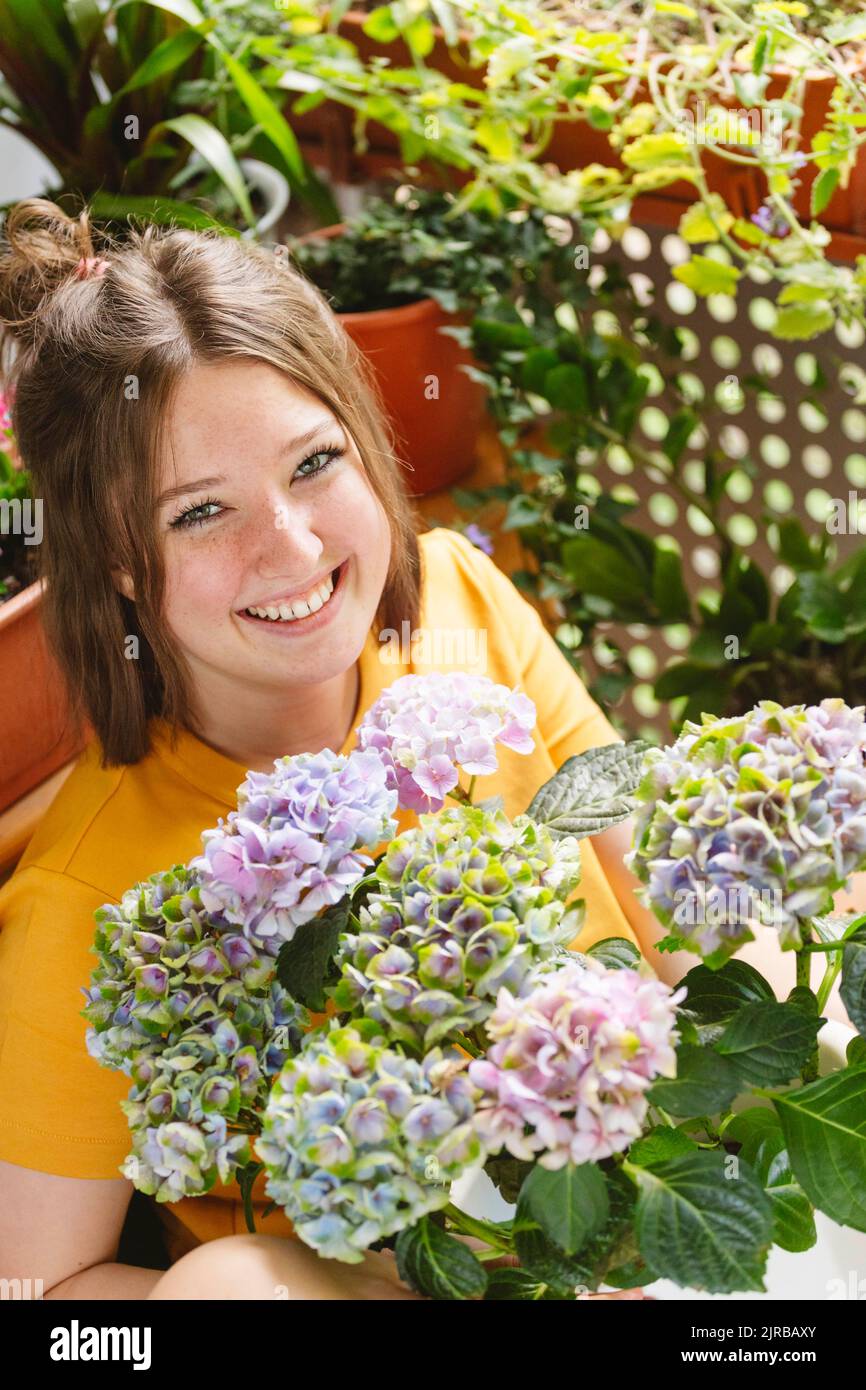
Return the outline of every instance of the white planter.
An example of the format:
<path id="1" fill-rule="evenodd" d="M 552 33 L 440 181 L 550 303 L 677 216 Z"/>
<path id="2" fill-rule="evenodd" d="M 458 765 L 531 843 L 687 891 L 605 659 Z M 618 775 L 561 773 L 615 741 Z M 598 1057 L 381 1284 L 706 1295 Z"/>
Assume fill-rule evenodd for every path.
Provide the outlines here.
<path id="1" fill-rule="evenodd" d="M 766 1292 L 722 1295 L 678 1287 L 669 1280 L 659 1280 L 645 1287 L 646 1293 L 660 1300 L 796 1300 L 823 1301 L 837 1299 L 866 1299 L 866 1234 L 838 1225 L 820 1212 L 815 1212 L 817 1242 L 809 1251 L 793 1253 L 774 1248 L 769 1257 L 765 1278 Z M 478 1169 L 452 1185 L 452 1201 L 469 1215 L 492 1220 L 504 1220 L 514 1214 L 514 1207 L 504 1201 L 486 1173 Z M 844 1067 L 846 1048 L 854 1034 L 853 1030 L 836 1021 L 828 1021 L 818 1034 L 820 1075 Z"/>

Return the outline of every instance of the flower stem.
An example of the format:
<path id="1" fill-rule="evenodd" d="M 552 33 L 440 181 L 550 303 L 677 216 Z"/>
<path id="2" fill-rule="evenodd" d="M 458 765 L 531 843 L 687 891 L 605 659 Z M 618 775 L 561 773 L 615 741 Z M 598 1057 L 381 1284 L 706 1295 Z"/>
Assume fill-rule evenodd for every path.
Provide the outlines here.
<path id="1" fill-rule="evenodd" d="M 811 989 L 811 957 L 807 950 L 801 948 L 810 945 L 812 938 L 812 926 L 810 922 L 804 922 L 801 933 L 802 945 L 796 952 L 796 985 Z M 801 1077 L 804 1084 L 808 1084 L 818 1079 L 818 1049 L 817 1040 L 810 1054 L 804 1063 L 801 1072 Z"/>
<path id="2" fill-rule="evenodd" d="M 481 1219 L 473 1218 L 456 1207 L 452 1202 L 443 1208 L 444 1214 L 461 1233 L 481 1239 L 489 1246 L 506 1253 L 513 1253 L 512 1245 L 509 1237 L 498 1227 Z"/>

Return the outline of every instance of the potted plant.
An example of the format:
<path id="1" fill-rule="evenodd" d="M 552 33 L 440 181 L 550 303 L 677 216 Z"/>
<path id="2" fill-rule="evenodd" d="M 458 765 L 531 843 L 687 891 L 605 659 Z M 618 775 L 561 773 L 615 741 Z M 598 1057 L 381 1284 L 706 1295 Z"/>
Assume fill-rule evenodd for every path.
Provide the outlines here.
<path id="1" fill-rule="evenodd" d="M 82 741 L 70 724 L 68 706 L 60 672 L 48 650 L 40 616 L 42 587 L 34 578 L 33 554 L 41 538 L 41 504 L 31 496 L 29 475 L 20 466 L 3 398 L 0 394 L 0 719 L 4 732 L 0 752 L 0 811 L 6 808 L 44 780 L 78 751 Z"/>
<path id="2" fill-rule="evenodd" d="M 558 213 L 574 213 L 618 235 L 639 196 L 655 192 L 689 201 L 680 226 L 690 246 L 708 246 L 674 272 L 699 294 L 734 294 L 743 275 L 753 271 L 775 282 L 779 313 L 774 332 L 785 338 L 814 337 L 837 319 L 864 321 L 864 271 L 828 260 L 829 224 L 856 227 L 866 139 L 866 94 L 860 52 L 866 29 L 862 16 L 839 4 L 813 22 L 801 3 L 760 3 L 747 11 L 716 0 L 700 9 L 663 0 L 630 25 L 631 11 L 606 7 L 462 4 L 458 14 L 471 61 L 461 79 L 432 65 L 436 36 L 431 19 L 419 6 L 397 3 L 376 8 L 363 22 L 364 32 L 389 45 L 402 35 L 411 53 L 411 66 L 357 53 L 351 41 L 327 30 L 270 47 L 282 86 L 303 92 L 293 110 L 332 98 L 351 108 L 360 141 L 371 122 L 386 127 L 397 137 L 403 160 L 427 160 L 456 171 L 465 205 L 499 207 L 503 191 Z M 579 133 L 579 143 L 568 157 L 561 148 L 570 123 Z M 322 24 L 329 7 L 310 5 Z"/>
<path id="3" fill-rule="evenodd" d="M 329 193 L 305 164 L 289 124 L 269 94 L 247 48 L 253 29 L 239 30 L 236 14 L 216 3 L 206 13 L 192 0 L 163 5 L 154 0 L 133 0 L 121 5 L 79 5 L 63 0 L 47 8 L 28 8 L 0 0 L 0 122 L 21 133 L 57 170 L 58 184 L 49 193 L 56 200 L 87 200 L 96 219 L 123 224 L 129 216 L 199 227 L 219 224 L 254 229 L 266 211 L 259 196 L 263 178 L 245 179 L 240 156 L 266 161 L 273 170 L 270 182 L 279 179 L 326 218 L 334 218 L 334 205 Z"/>
<path id="4" fill-rule="evenodd" d="M 560 253 L 541 214 L 516 213 L 516 218 L 496 218 L 468 211 L 454 218 L 454 196 L 405 184 L 396 189 L 391 199 L 375 199 L 352 222 L 298 238 L 291 246 L 298 265 L 329 298 L 351 337 L 368 357 L 379 380 L 385 406 L 396 430 L 401 454 L 411 471 L 406 481 L 413 495 L 423 495 L 449 486 L 473 465 L 478 434 L 485 414 L 485 392 L 474 369 L 474 357 L 454 338 L 467 314 L 495 297 L 536 292 L 539 267 Z"/>

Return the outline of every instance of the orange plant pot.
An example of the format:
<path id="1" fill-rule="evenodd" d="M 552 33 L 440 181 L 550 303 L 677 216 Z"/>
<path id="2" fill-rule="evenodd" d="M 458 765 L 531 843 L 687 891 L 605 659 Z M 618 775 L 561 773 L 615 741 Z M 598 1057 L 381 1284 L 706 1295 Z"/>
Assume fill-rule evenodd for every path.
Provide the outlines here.
<path id="1" fill-rule="evenodd" d="M 0 606 L 0 801 L 0 810 L 5 809 L 43 781 L 79 751 L 84 746 L 84 733 L 76 731 L 70 718 L 67 696 L 62 676 L 48 648 L 40 613 L 43 593 L 42 583 L 35 583 Z"/>
<path id="2" fill-rule="evenodd" d="M 426 298 L 404 306 L 336 315 L 374 370 L 383 404 L 395 432 L 399 456 L 406 469 L 406 486 L 411 496 L 423 496 L 451 486 L 474 465 L 476 442 L 486 414 L 486 391 L 461 368 L 475 363 L 470 353 L 440 329 L 460 323 L 459 317 L 446 313 L 433 298 Z M 299 237 L 299 242 L 339 235 L 345 230 L 342 224 Z"/>

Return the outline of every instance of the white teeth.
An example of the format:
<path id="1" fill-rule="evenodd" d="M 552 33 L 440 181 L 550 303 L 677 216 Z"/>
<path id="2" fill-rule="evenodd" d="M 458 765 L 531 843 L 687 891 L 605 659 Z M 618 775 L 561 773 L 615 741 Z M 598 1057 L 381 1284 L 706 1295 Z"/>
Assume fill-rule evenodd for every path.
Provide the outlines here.
<path id="1" fill-rule="evenodd" d="M 335 587 L 330 575 L 305 597 L 262 608 L 250 607 L 245 610 L 249 615 L 273 621 L 291 622 L 307 616 L 320 610 L 328 601 Z"/>

